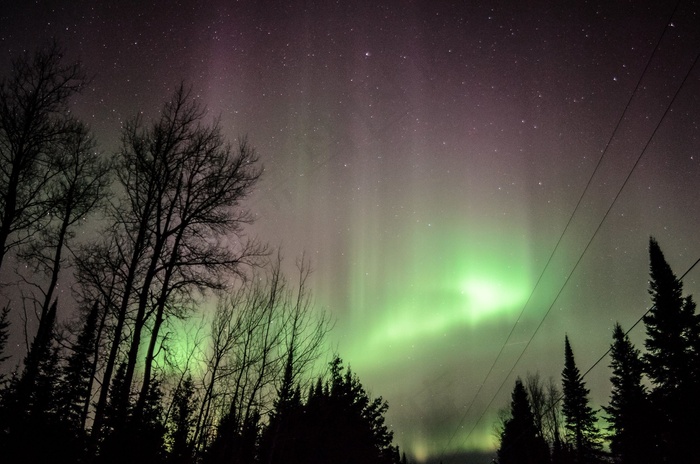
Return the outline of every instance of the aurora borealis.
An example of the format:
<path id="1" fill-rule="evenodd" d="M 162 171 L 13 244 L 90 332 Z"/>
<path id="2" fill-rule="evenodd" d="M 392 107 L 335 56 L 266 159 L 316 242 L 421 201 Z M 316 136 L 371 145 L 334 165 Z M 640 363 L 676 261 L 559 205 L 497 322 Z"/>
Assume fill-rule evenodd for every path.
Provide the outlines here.
<path id="1" fill-rule="evenodd" d="M 700 255 L 700 182 L 700 70 L 696 66 L 681 86 L 700 49 L 700 9 L 697 2 L 680 2 L 666 29 L 676 2 L 581 2 L 575 7 L 556 1 L 517 2 L 405 1 L 374 2 L 181 0 L 177 2 L 57 1 L 9 2 L 0 9 L 0 67 L 7 70 L 10 54 L 34 48 L 53 35 L 95 75 L 90 88 L 76 101 L 75 112 L 93 126 L 105 154 L 116 149 L 121 124 L 140 110 L 151 116 L 184 78 L 232 138 L 246 134 L 265 164 L 265 176 L 248 204 L 257 219 L 249 232 L 281 248 L 290 266 L 304 251 L 313 263 L 312 288 L 317 306 L 328 311 L 336 322 L 329 341 L 372 393 L 389 401 L 388 417 L 398 445 L 420 461 L 454 453 L 494 450 L 492 423 L 498 408 L 507 403 L 515 376 L 538 371 L 544 379 L 562 373 L 564 334 L 568 334 L 581 371 L 585 371 L 609 347 L 614 322 L 629 328 L 648 308 L 646 246 L 650 235 L 656 236 L 676 274 L 681 275 Z M 595 405 L 606 404 L 610 388 L 605 361 L 586 377 Z M 678 90 L 678 95 L 574 273 L 569 275 Z M 544 268 L 602 154 L 606 153 L 550 265 Z M 663 38 L 613 139 L 613 133 L 662 33 Z M 700 270 L 696 269 L 684 280 L 686 292 L 698 294 Z M 644 336 L 640 326 L 630 336 L 641 348 Z M 506 385 L 486 410 L 504 380 Z"/>

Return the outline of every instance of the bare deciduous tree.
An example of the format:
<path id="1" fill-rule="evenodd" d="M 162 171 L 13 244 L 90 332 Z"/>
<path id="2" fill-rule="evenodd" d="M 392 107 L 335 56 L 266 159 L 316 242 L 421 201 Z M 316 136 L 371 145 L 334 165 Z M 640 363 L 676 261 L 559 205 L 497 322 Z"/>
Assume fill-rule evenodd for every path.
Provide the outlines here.
<path id="1" fill-rule="evenodd" d="M 184 86 L 179 86 L 154 123 L 147 125 L 138 116 L 125 126 L 116 172 L 121 199 L 109 212 L 112 223 L 108 228 L 109 248 L 114 255 L 110 269 L 119 276 L 114 305 L 113 336 L 103 375 L 103 385 L 109 384 L 124 335 L 128 333 L 127 361 L 122 391 L 114 392 L 120 397 L 112 399 L 115 405 L 125 404 L 132 384 L 142 342 L 150 331 L 139 398 L 135 410 L 137 414 L 145 402 L 150 383 L 152 366 L 162 326 L 168 317 L 185 317 L 204 292 L 225 289 L 231 276 L 242 271 L 240 267 L 263 255 L 266 250 L 254 240 L 246 239 L 243 228 L 252 218 L 242 204 L 262 173 L 255 152 L 244 140 L 234 147 L 225 141 L 217 121 L 208 126 L 204 121 L 206 113 Z M 103 387 L 96 409 L 95 429 L 98 433 L 108 393 Z"/>
<path id="2" fill-rule="evenodd" d="M 68 260 L 65 256 L 64 250 L 73 251 L 71 247 L 75 234 L 75 227 L 86 220 L 87 216 L 98 207 L 104 198 L 108 183 L 108 166 L 100 157 L 96 150 L 96 145 L 87 127 L 77 120 L 73 120 L 60 139 L 55 142 L 54 155 L 49 168 L 52 178 L 45 187 L 49 208 L 48 215 L 42 228 L 19 249 L 18 257 L 30 265 L 34 276 L 26 279 L 41 295 L 32 298 L 42 316 L 48 311 L 62 269 Z"/>
<path id="3" fill-rule="evenodd" d="M 69 100 L 85 86 L 88 81 L 79 63 L 62 64 L 63 50 L 54 42 L 44 49 L 39 50 L 32 55 L 24 54 L 14 61 L 10 75 L 0 82 L 0 268 L 8 251 L 24 243 L 38 230 L 42 228 L 52 206 L 47 188 L 56 173 L 52 168 L 57 149 L 65 136 L 74 132 L 75 125 L 68 109 Z"/>
<path id="4" fill-rule="evenodd" d="M 526 376 L 525 386 L 527 391 L 533 415 L 535 426 L 540 437 L 545 437 L 543 422 L 545 421 L 546 401 L 546 397 L 545 388 L 540 378 L 539 372 L 533 373 L 528 373 Z"/>
<path id="5" fill-rule="evenodd" d="M 267 266 L 267 273 L 256 275 L 234 293 L 220 302 L 212 323 L 212 345 L 208 365 L 205 391 L 198 415 L 195 436 L 198 450 L 204 449 L 214 436 L 214 426 L 226 418 L 227 433 L 241 433 L 258 414 L 265 416 L 272 410 L 274 401 L 279 395 L 285 381 L 299 383 L 309 372 L 321 352 L 325 338 L 330 326 L 328 318 L 314 308 L 307 284 L 310 269 L 307 262 L 301 261 L 298 268 L 300 278 L 294 288 L 282 274 L 280 256 Z"/>

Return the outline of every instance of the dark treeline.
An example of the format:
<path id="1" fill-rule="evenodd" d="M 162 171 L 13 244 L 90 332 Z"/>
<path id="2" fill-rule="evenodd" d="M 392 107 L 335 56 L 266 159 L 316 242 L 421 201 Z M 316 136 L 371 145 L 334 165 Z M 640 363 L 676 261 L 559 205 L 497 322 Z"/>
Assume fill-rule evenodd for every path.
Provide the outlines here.
<path id="1" fill-rule="evenodd" d="M 263 173 L 255 151 L 244 139 L 235 144 L 227 143 L 217 122 L 206 121 L 206 113 L 183 84 L 172 94 L 154 121 L 146 121 L 139 114 L 122 126 L 119 151 L 102 156 L 88 127 L 70 111 L 70 103 L 90 83 L 79 63 L 64 64 L 60 47 L 55 45 L 15 58 L 11 72 L 0 81 L 0 271 L 20 282 L 21 297 L 2 296 L 8 301 L 0 314 L 0 398 L 0 462 L 167 463 L 404 463 L 383 420 L 388 405 L 380 398 L 372 400 L 354 374 L 336 356 L 327 374 L 311 382 L 330 325 L 327 316 L 314 309 L 308 287 L 309 263 L 301 259 L 294 281 L 283 275 L 281 257 L 245 234 L 252 217 L 243 204 Z M 27 352 L 12 369 L 7 340 L 23 317 Z M 73 282 L 72 295 L 56 298 L 58 281 Z M 97 231 L 87 234 L 85 223 Z"/>
<path id="2" fill-rule="evenodd" d="M 564 342 L 564 366 L 561 382 L 561 393 L 553 379 L 545 386 L 536 375 L 529 375 L 524 383 L 521 379 L 516 380 L 509 409 L 503 411 L 496 431 L 500 439 L 498 458 L 500 464 L 540 463 L 563 464 L 615 463 L 626 464 L 679 463 L 689 464 L 697 462 L 700 451 L 697 439 L 700 435 L 700 322 L 692 296 L 683 296 L 682 283 L 672 271 L 655 239 L 651 238 L 649 244 L 650 271 L 649 290 L 652 306 L 643 319 L 647 333 L 643 353 L 635 347 L 619 323 L 613 329 L 611 351 L 612 386 L 609 404 L 597 412 L 589 403 L 589 391 L 575 362 L 573 351 L 567 336 Z"/>

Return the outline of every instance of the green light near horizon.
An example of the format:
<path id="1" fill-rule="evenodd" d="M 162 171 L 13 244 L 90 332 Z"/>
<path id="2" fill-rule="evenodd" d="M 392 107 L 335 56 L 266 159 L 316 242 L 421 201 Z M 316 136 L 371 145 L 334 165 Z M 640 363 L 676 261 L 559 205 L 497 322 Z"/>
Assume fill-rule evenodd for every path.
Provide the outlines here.
<path id="1" fill-rule="evenodd" d="M 433 227 L 415 228 L 401 237 L 379 243 L 370 241 L 362 235 L 357 236 L 348 271 L 348 315 L 339 329 L 343 343 L 341 349 L 349 361 L 359 368 L 380 372 L 410 362 L 417 362 L 418 350 L 436 350 L 451 358 L 450 347 L 456 347 L 455 356 L 465 342 L 470 346 L 484 334 L 499 330 L 503 323 L 508 323 L 522 310 L 532 289 L 531 248 L 526 238 L 514 234 L 515 227 L 474 230 L 463 224 L 454 223 L 437 229 Z M 383 259 L 377 260 L 377 250 L 381 250 Z M 442 357 L 438 362 L 452 362 Z M 483 344 L 480 352 L 491 345 Z M 421 363 L 431 362 L 422 358 Z"/>
<path id="2" fill-rule="evenodd" d="M 158 366 L 165 369 L 168 373 L 178 376 L 185 372 L 196 378 L 203 376 L 206 370 L 206 365 L 202 358 L 201 354 L 208 354 L 210 347 L 209 327 L 210 321 L 207 315 L 214 310 L 209 302 L 203 302 L 202 307 L 205 311 L 198 317 L 189 317 L 184 319 L 170 318 L 160 331 L 160 338 L 159 347 L 156 351 L 154 363 Z M 140 352 L 145 356 L 146 348 L 145 342 Z"/>
<path id="3" fill-rule="evenodd" d="M 446 289 L 424 293 L 425 298 L 418 298 L 402 307 L 395 307 L 380 325 L 372 331 L 374 335 L 369 339 L 375 342 L 398 340 L 410 340 L 426 336 L 440 335 L 457 327 L 466 326 L 472 327 L 489 319 L 504 317 L 521 308 L 527 296 L 525 287 L 516 287 L 500 281 L 483 277 L 473 277 L 465 280 L 461 286 L 452 290 Z"/>
<path id="4" fill-rule="evenodd" d="M 479 368 L 482 363 L 492 362 L 509 330 L 529 298 L 538 268 L 539 245 L 529 237 L 527 219 L 516 215 L 479 217 L 466 215 L 432 222 L 395 219 L 390 214 L 379 214 L 367 204 L 359 202 L 357 215 L 346 237 L 348 242 L 338 258 L 343 264 L 334 288 L 330 286 L 328 308 L 339 307 L 336 329 L 330 336 L 345 360 L 377 394 L 389 398 L 390 406 L 387 420 L 396 424 L 409 424 L 420 432 L 402 435 L 396 442 L 420 461 L 442 453 L 469 451 L 492 452 L 494 448 L 491 423 L 487 421 L 478 425 L 470 437 L 466 432 L 474 419 L 469 417 L 464 429 L 450 440 L 459 424 L 455 416 L 460 416 L 476 391 L 480 378 L 486 371 Z M 433 402 L 442 395 L 453 398 L 441 419 L 436 419 L 435 414 L 425 415 L 426 410 L 443 408 Z M 396 234 L 388 234 L 385 224 L 393 221 L 401 223 Z M 525 318 L 535 314 L 537 303 L 533 302 Z M 421 214 L 420 201 L 417 201 L 415 217 Z"/>
<path id="5" fill-rule="evenodd" d="M 456 423 L 445 423 L 436 430 L 424 428 L 411 434 L 409 440 L 412 456 L 416 462 L 424 462 L 431 457 L 441 456 L 445 457 L 454 453 L 474 452 L 487 453 L 495 453 L 499 445 L 497 437 L 493 432 L 493 425 L 498 419 L 495 413 L 488 413 L 480 423 L 472 429 L 467 423 L 460 424 Z"/>

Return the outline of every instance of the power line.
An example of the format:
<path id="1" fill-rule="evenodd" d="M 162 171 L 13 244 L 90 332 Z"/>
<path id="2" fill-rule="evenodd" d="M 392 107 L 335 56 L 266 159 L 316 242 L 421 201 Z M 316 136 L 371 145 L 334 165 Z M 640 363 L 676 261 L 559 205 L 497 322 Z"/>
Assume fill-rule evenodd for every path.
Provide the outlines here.
<path id="1" fill-rule="evenodd" d="M 442 458 L 469 413 L 500 358 L 513 335 L 515 330 L 550 264 L 571 224 L 603 161 L 613 140 L 617 133 L 631 104 L 641 85 L 643 78 L 647 72 L 658 49 L 680 4 L 680 0 L 678 0 L 666 23 L 641 73 L 636 85 L 627 102 L 603 150 L 601 155 L 582 192 L 567 222 L 545 264 L 533 288 L 516 319 L 510 331 L 488 371 L 468 405 L 466 410 L 443 450 L 440 456 Z M 467 439 L 471 434 L 473 429 L 469 433 Z"/>
<path id="2" fill-rule="evenodd" d="M 589 373 L 609 354 L 613 347 L 609 347 L 604 354 L 599 357 L 582 375 L 583 379 Z M 639 318 L 625 333 L 627 336 L 655 307 L 653 304 L 649 309 L 644 312 Z M 683 278 L 700 262 L 700 258 L 691 265 L 679 279 L 682 283 Z"/>
<path id="3" fill-rule="evenodd" d="M 587 374 L 591 372 L 603 359 L 605 359 L 612 349 L 612 346 L 609 346 L 605 353 L 598 358 L 581 376 L 581 380 L 585 378 Z M 551 403 L 539 416 L 540 420 L 552 411 L 564 398 L 564 393 L 558 396 L 556 400 Z M 653 305 L 643 313 L 639 318 L 625 333 L 625 337 L 642 321 L 646 315 L 657 306 Z M 700 257 L 686 270 L 678 280 L 682 282 L 685 276 L 700 262 Z"/>
<path id="4" fill-rule="evenodd" d="M 639 164 L 662 123 L 668 114 L 672 106 L 695 66 L 700 58 L 700 53 L 698 53 L 694 61 L 656 126 L 641 152 L 607 210 L 576 263 L 567 277 L 564 283 L 526 344 L 521 353 L 507 374 L 485 409 L 465 439 L 465 442 L 484 416 L 486 412 L 502 389 L 508 379 L 530 345 L 535 336 L 538 332 L 575 271 L 595 238 L 616 202 L 625 186 L 626 186 L 634 171 Z"/>

